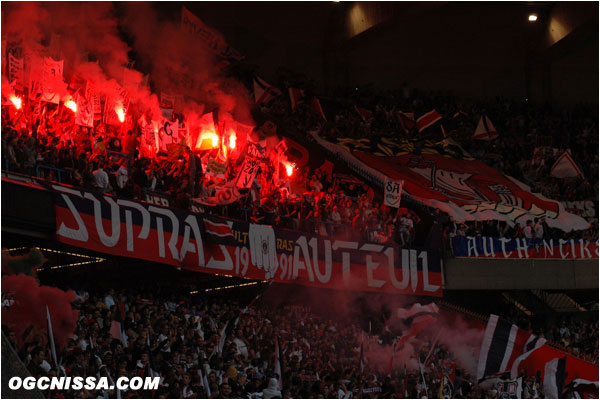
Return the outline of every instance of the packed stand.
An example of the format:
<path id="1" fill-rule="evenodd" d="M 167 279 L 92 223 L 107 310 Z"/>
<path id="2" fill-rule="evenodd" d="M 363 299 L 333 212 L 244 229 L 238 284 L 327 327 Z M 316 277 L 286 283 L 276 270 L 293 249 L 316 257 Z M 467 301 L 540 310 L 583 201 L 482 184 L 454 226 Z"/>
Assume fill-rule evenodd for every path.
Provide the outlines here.
<path id="1" fill-rule="evenodd" d="M 133 131 L 121 132 L 113 127 L 100 125 L 95 129 L 106 136 L 105 147 L 101 148 L 89 138 L 96 136 L 85 127 L 78 127 L 71 137 L 50 129 L 44 134 L 16 130 L 8 124 L 10 119 L 4 117 L 2 131 L 3 169 L 38 176 L 49 181 L 58 181 L 100 193 L 108 193 L 126 199 L 145 200 L 145 193 L 161 194 L 169 198 L 169 206 L 188 210 L 193 206 L 207 213 L 311 233 L 330 237 L 337 236 L 386 243 L 395 242 L 403 246 L 411 244 L 414 238 L 414 227 L 419 219 L 416 214 L 408 211 L 398 213 L 374 200 L 373 190 L 360 181 L 346 182 L 333 176 L 332 172 L 306 167 L 296 170 L 290 178 L 276 181 L 274 168 L 270 164 L 266 171 L 259 171 L 249 192 L 233 204 L 222 206 L 204 206 L 194 202 L 195 198 L 209 198 L 224 181 L 234 179 L 241 166 L 239 162 L 231 165 L 224 176 L 203 173 L 203 159 L 188 149 L 183 156 L 173 159 L 162 157 L 153 159 L 137 156 L 138 137 Z"/>
<path id="2" fill-rule="evenodd" d="M 399 112 L 412 113 L 417 116 L 432 109 L 437 110 L 444 118 L 442 122 L 448 137 L 456 141 L 470 154 L 494 168 L 527 184 L 532 190 L 554 200 L 565 201 L 591 200 L 598 208 L 598 117 L 596 108 L 580 105 L 573 109 L 557 111 L 548 106 L 535 106 L 529 103 L 498 98 L 491 101 L 474 101 L 447 94 L 422 92 L 405 87 L 401 90 L 376 93 L 368 89 L 341 91 L 334 97 L 322 101 L 330 117 L 327 122 L 320 119 L 308 102 L 299 105 L 291 115 L 287 98 L 281 96 L 268 105 L 262 105 L 261 111 L 287 127 L 288 131 L 306 132 L 317 129 L 326 140 L 334 141 L 338 138 L 375 138 L 382 136 L 420 140 L 442 140 L 444 135 L 420 137 L 414 131 L 406 132 Z M 518 225 L 511 227 L 503 221 L 480 221 L 445 225 L 447 238 L 468 231 L 470 236 L 486 236 L 516 238 L 583 238 L 594 241 L 598 234 L 598 217 L 587 219 L 592 225 L 587 231 L 569 232 L 549 228 L 543 219 L 527 221 L 525 226 Z M 567 149 L 584 174 L 584 179 L 574 178 L 555 178 L 550 175 L 550 170 L 555 161 Z M 474 140 L 473 135 L 479 119 L 483 115 L 490 117 L 499 133 L 499 138 L 492 141 Z M 301 81 L 295 83 L 300 87 L 311 84 Z M 534 227 L 538 227 L 536 232 L 527 232 Z M 289 80 L 284 80 L 281 84 L 289 84 Z"/>
<path id="3" fill-rule="evenodd" d="M 145 193 L 156 193 L 165 196 L 172 207 L 197 210 L 228 217 L 289 228 L 326 236 L 342 235 L 380 243 L 395 242 L 403 246 L 414 243 L 415 227 L 420 218 L 413 212 L 394 213 L 379 204 L 371 189 L 366 186 L 352 196 L 337 189 L 333 173 L 312 168 L 297 169 L 290 179 L 276 179 L 280 174 L 274 162 L 261 169 L 248 193 L 229 206 L 205 206 L 193 200 L 212 197 L 238 175 L 242 159 L 228 162 L 226 173 L 217 175 L 206 173 L 206 154 L 195 153 L 188 149 L 176 158 L 163 153 L 154 159 L 138 155 L 141 134 L 139 126 L 126 130 L 99 123 L 92 130 L 69 123 L 70 111 L 57 108 L 54 119 L 43 124 L 38 121 L 15 121 L 9 117 L 7 107 L 3 107 L 2 132 L 2 168 L 125 198 L 145 200 Z M 466 150 L 492 166 L 531 185 L 532 189 L 554 199 L 598 199 L 597 155 L 594 146 L 585 143 L 597 143 L 597 124 L 585 107 L 556 116 L 549 108 L 540 108 L 500 99 L 493 102 L 471 102 L 448 95 L 422 93 L 406 89 L 379 95 L 360 92 L 341 93 L 327 103 L 328 113 L 334 115 L 330 122 L 323 122 L 306 102 L 299 104 L 295 111 L 291 112 L 288 99 L 282 95 L 268 103 L 259 103 L 253 111 L 257 121 L 276 120 L 279 131 L 305 141 L 311 138 L 305 133 L 317 129 L 327 138 L 350 136 L 355 138 L 404 133 L 397 111 L 416 111 L 434 108 L 446 116 L 462 111 L 467 117 L 459 123 L 449 125 L 448 136 L 459 141 Z M 543 219 L 528 221 L 526 226 L 514 226 L 498 221 L 455 223 L 447 220 L 442 227 L 445 239 L 457 235 L 517 238 L 572 238 L 598 239 L 597 219 L 591 221 L 593 225 L 588 231 L 566 232 L 549 228 Z M 571 148 L 573 156 L 583 167 L 587 180 L 549 178 L 549 169 L 558 149 Z M 477 119 L 483 113 L 494 119 L 501 138 L 491 142 L 474 141 L 471 135 Z M 356 103 L 373 111 L 367 119 L 358 113 Z M 436 216 L 435 210 L 428 210 L 427 215 Z M 217 157 L 215 149 L 209 156 Z M 550 140 L 540 132 L 548 133 Z"/>
<path id="4" fill-rule="evenodd" d="M 308 104 L 301 104 L 291 116 L 287 98 L 283 97 L 275 100 L 271 106 L 263 106 L 261 111 L 276 116 L 283 124 L 287 121 L 297 130 L 303 132 L 319 127 L 325 137 L 336 138 L 346 137 L 357 138 L 388 136 L 423 139 L 404 129 L 398 112 L 421 114 L 434 109 L 443 116 L 447 136 L 457 141 L 466 151 L 494 168 L 518 179 L 531 186 L 532 190 L 553 199 L 564 200 L 598 199 L 598 117 L 597 108 L 590 105 L 578 105 L 569 109 L 554 109 L 548 105 L 536 106 L 526 101 L 522 102 L 500 98 L 492 100 L 473 100 L 446 93 L 421 91 L 405 87 L 398 91 L 376 92 L 368 88 L 340 91 L 326 102 L 328 114 L 334 117 L 326 122 L 321 121 Z M 584 174 L 584 179 L 558 179 L 550 176 L 550 169 L 555 159 L 567 149 Z M 493 122 L 499 134 L 499 138 L 492 141 L 473 140 L 473 134 L 481 115 L 487 115 Z M 358 107 L 369 112 L 367 119 L 357 111 Z M 299 81 L 298 85 L 311 85 Z"/>
<path id="5" fill-rule="evenodd" d="M 153 391 L 126 391 L 119 394 L 123 398 L 362 398 L 438 398 L 442 389 L 445 395 L 449 387 L 441 384 L 442 368 L 454 363 L 455 375 L 451 391 L 453 398 L 496 398 L 497 392 L 481 390 L 448 349 L 427 334 L 419 336 L 420 348 L 414 356 L 425 362 L 423 375 L 415 368 L 405 366 L 390 369 L 387 362 L 375 364 L 369 362 L 369 347 L 388 340 L 389 330 L 376 335 L 367 343 L 367 334 L 358 322 L 347 318 L 343 321 L 328 320 L 301 306 L 285 306 L 283 314 L 280 308 L 254 304 L 245 314 L 241 303 L 225 295 L 215 298 L 160 296 L 137 290 L 119 291 L 111 290 L 101 295 L 89 294 L 79 297 L 75 305 L 80 311 L 77 328 L 65 348 L 59 350 L 58 359 L 62 360 L 58 370 L 53 366 L 46 335 L 36 330 L 27 330 L 23 338 L 17 338 L 14 331 L 3 327 L 8 338 L 31 373 L 35 377 L 46 376 L 146 377 L 151 376 L 160 377 L 160 387 Z M 524 398 L 543 398 L 542 385 L 537 374 L 531 373 L 526 379 Z M 110 390 L 84 391 L 79 395 L 84 398 L 114 398 L 118 394 Z M 222 351 L 218 350 L 222 331 L 239 314 L 239 321 L 224 343 Z M 282 371 L 282 389 L 276 371 L 276 356 L 277 342 L 281 348 Z M 75 393 L 48 390 L 43 394 L 49 397 L 74 397 Z M 597 338 L 597 328 L 587 325 L 570 328 L 572 334 L 587 328 Z M 120 319 L 125 335 L 114 334 L 113 322 Z M 363 360 L 361 364 L 361 343 L 365 346 Z M 568 328 L 561 327 L 560 331 L 570 332 Z"/>

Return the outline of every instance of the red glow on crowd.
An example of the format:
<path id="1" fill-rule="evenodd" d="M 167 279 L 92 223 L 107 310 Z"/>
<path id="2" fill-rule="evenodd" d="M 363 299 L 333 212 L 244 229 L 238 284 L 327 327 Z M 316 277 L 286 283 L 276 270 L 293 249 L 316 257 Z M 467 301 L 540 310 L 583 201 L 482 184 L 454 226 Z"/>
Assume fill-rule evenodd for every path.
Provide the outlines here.
<path id="1" fill-rule="evenodd" d="M 22 106 L 22 99 L 19 97 L 13 95 L 13 96 L 10 97 L 10 100 L 13 104 L 17 110 L 20 110 Z"/>
<path id="2" fill-rule="evenodd" d="M 64 105 L 67 109 L 68 108 L 74 112 L 77 112 L 77 105 L 73 100 L 69 100 L 64 103 Z"/>

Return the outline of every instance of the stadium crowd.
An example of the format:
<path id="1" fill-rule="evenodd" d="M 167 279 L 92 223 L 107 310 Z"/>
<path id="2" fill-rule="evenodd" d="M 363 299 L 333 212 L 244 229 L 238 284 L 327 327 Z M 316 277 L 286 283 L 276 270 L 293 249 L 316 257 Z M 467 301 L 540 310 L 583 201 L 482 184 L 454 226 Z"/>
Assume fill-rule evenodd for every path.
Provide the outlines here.
<path id="1" fill-rule="evenodd" d="M 249 193 L 228 206 L 202 206 L 193 199 L 211 197 L 227 178 L 234 179 L 241 164 L 231 165 L 226 176 L 204 173 L 201 168 L 202 160 L 190 151 L 178 159 L 160 158 L 132 157 L 136 151 L 136 137 L 131 130 L 123 136 L 111 127 L 107 128 L 106 149 L 100 152 L 93 147 L 87 127 L 79 128 L 72 141 L 64 135 L 49 131 L 44 135 L 18 131 L 10 125 L 10 118 L 3 118 L 2 141 L 2 165 L 9 170 L 38 176 L 49 181 L 59 180 L 57 173 L 61 171 L 60 182 L 89 190 L 137 200 L 145 200 L 144 193 L 157 193 L 167 196 L 170 206 L 183 209 L 196 205 L 208 213 L 328 236 L 339 235 L 383 243 L 394 241 L 403 245 L 409 245 L 414 237 L 414 226 L 418 221 L 416 214 L 408 211 L 397 213 L 375 201 L 373 190 L 361 182 L 342 183 L 329 172 L 307 167 L 299 169 L 288 179 L 275 181 L 272 165 L 260 171 Z"/>
<path id="2" fill-rule="evenodd" d="M 3 326 L 9 340 L 33 376 L 84 376 L 109 377 L 160 376 L 160 387 L 154 391 L 82 391 L 82 398 L 138 398 L 142 397 L 163 398 L 405 398 L 439 397 L 440 390 L 454 398 L 497 398 L 496 392 L 479 388 L 473 378 L 465 370 L 475 366 L 462 366 L 448 348 L 436 341 L 431 332 L 425 331 L 413 340 L 414 352 L 412 362 L 406 359 L 403 366 L 396 361 L 392 369 L 387 360 L 370 360 L 370 346 L 381 346 L 389 332 L 370 338 L 356 319 L 329 320 L 302 306 L 273 307 L 256 301 L 245 314 L 236 293 L 234 297 L 222 294 L 216 297 L 162 295 L 137 289 L 123 291 L 110 290 L 99 294 L 81 292 L 74 304 L 80 310 L 77 328 L 64 348 L 60 348 L 57 357 L 61 362 L 58 368 L 54 365 L 45 333 L 28 329 L 23 338 L 17 338 L 14 332 Z M 551 338 L 571 339 L 570 348 L 588 353 L 595 340 L 595 359 L 597 363 L 598 325 L 594 324 L 562 325 L 551 330 Z M 524 398 L 543 398 L 539 374 L 531 371 L 524 384 Z M 441 384 L 442 367 L 447 366 L 454 362 L 455 374 L 453 385 Z M 76 393 L 49 391 L 45 395 L 49 397 L 73 397 Z M 278 344 L 280 349 L 281 376 L 276 371 Z M 222 334 L 230 323 L 234 326 L 224 342 Z M 415 366 L 417 355 L 423 364 L 423 376 Z M 121 321 L 122 333 L 113 321 Z"/>
<path id="3" fill-rule="evenodd" d="M 230 162 L 225 174 L 206 173 L 206 160 L 189 150 L 177 157 L 146 158 L 138 155 L 140 127 L 125 132 L 99 123 L 90 134 L 89 129 L 72 124 L 72 113 L 57 110 L 53 120 L 40 125 L 24 116 L 18 123 L 8 116 L 8 109 L 4 105 L 2 124 L 2 168 L 122 197 L 143 200 L 146 193 L 159 193 L 169 199 L 170 206 L 185 209 L 196 206 L 205 212 L 330 236 L 338 234 L 383 243 L 394 241 L 403 246 L 414 242 L 416 225 L 423 219 L 409 209 L 397 215 L 381 203 L 380 196 L 366 185 L 355 185 L 351 193 L 341 190 L 331 172 L 308 167 L 297 170 L 289 179 L 276 179 L 275 166 L 267 164 L 260 171 L 248 194 L 228 206 L 204 206 L 194 200 L 213 196 L 241 169 L 241 160 Z M 258 122 L 277 121 L 278 131 L 305 141 L 310 139 L 306 133 L 317 128 L 326 137 L 366 137 L 391 134 L 410 137 L 415 133 L 406 133 L 398 116 L 399 110 L 417 112 L 435 107 L 444 116 L 459 114 L 462 118 L 449 118 L 447 134 L 478 158 L 492 166 L 531 185 L 532 189 L 557 200 L 597 200 L 597 155 L 592 147 L 581 143 L 597 143 L 597 125 L 586 108 L 557 115 L 548 108 L 540 108 L 499 99 L 494 102 L 470 102 L 453 96 L 405 90 L 381 95 L 353 92 L 326 102 L 331 122 L 323 122 L 306 101 L 291 112 L 287 97 L 281 96 L 269 102 L 256 105 L 253 114 Z M 550 229 L 543 218 L 512 227 L 498 221 L 455 223 L 444 217 L 443 229 L 445 238 L 457 235 L 506 237 L 511 238 L 548 237 L 597 239 L 597 220 L 588 231 L 566 232 Z M 573 156 L 584 168 L 586 180 L 550 178 L 549 169 L 559 149 L 573 149 Z M 492 118 L 502 139 L 489 142 L 473 140 L 472 135 L 477 118 L 484 113 Z M 361 115 L 351 102 L 373 110 L 368 119 Z M 434 210 L 424 210 L 428 216 L 438 217 Z M 102 147 L 97 139 L 102 135 Z"/>
<path id="4" fill-rule="evenodd" d="M 416 138 L 414 131 L 406 132 L 399 112 L 417 116 L 434 109 L 444 117 L 443 122 L 447 136 L 457 141 L 467 152 L 491 166 L 530 185 L 534 192 L 539 192 L 552 199 L 563 200 L 597 199 L 598 189 L 598 155 L 595 150 L 598 145 L 598 109 L 590 105 L 580 104 L 571 108 L 557 110 L 548 105 L 537 106 L 528 102 L 501 98 L 486 100 L 475 100 L 448 93 L 423 91 L 406 87 L 400 90 L 375 91 L 368 87 L 363 89 L 341 90 L 322 102 L 326 114 L 333 117 L 323 124 L 308 102 L 299 105 L 290 117 L 289 102 L 285 97 L 276 99 L 270 106 L 263 106 L 261 111 L 277 117 L 278 122 L 288 121 L 296 131 L 305 132 L 317 126 L 324 125 L 324 137 L 337 138 L 345 137 L 360 138 L 386 136 Z M 558 179 L 550 176 L 550 170 L 556 158 L 565 150 L 569 151 L 584 174 L 584 179 Z M 499 138 L 491 141 L 473 140 L 475 128 L 482 114 L 490 118 L 499 134 Z M 308 86 L 307 97 L 313 96 L 310 82 L 301 81 L 296 84 Z M 284 87 L 290 86 L 289 80 L 282 80 L 279 86 Z M 368 111 L 368 117 L 358 112 L 359 109 Z M 424 139 L 440 139 L 444 136 L 431 136 Z"/>

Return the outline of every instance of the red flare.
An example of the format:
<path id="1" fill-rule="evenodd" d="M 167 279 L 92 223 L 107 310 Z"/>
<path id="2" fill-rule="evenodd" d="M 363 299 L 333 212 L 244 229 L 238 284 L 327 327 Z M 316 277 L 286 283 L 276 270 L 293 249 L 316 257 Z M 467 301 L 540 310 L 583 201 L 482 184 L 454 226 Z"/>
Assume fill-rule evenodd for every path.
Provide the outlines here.
<path id="1" fill-rule="evenodd" d="M 288 163 L 284 163 L 284 165 L 286 169 L 287 176 L 290 177 L 293 175 L 294 169 L 294 164 Z"/>
<path id="2" fill-rule="evenodd" d="M 120 122 L 123 123 L 125 120 L 125 112 L 122 106 L 117 106 L 115 109 L 115 111 L 117 115 Z"/>
<path id="3" fill-rule="evenodd" d="M 64 103 L 64 106 L 68 108 L 74 112 L 77 112 L 77 105 L 74 101 L 70 100 L 69 100 Z"/>
<path id="4" fill-rule="evenodd" d="M 13 95 L 13 96 L 10 97 L 10 100 L 13 104 L 17 110 L 20 110 L 22 106 L 22 99 L 19 97 Z"/>

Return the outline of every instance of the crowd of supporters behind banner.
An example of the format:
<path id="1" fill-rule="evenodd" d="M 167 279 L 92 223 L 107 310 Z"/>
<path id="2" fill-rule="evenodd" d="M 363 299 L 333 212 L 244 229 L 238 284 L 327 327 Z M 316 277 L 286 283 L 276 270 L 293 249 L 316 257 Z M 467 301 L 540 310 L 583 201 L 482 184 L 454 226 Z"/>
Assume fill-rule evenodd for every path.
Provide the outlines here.
<path id="1" fill-rule="evenodd" d="M 324 136 L 331 138 L 347 137 L 360 138 L 387 136 L 421 139 L 440 139 L 441 137 L 420 137 L 414 132 L 406 132 L 398 112 L 411 113 L 417 116 L 434 109 L 444 117 L 443 122 L 447 136 L 459 142 L 462 147 L 476 158 L 485 162 L 494 168 L 531 186 L 532 190 L 555 200 L 565 200 L 598 199 L 598 113 L 597 106 L 581 104 L 569 108 L 546 105 L 534 105 L 527 101 L 499 98 L 485 100 L 464 98 L 447 92 L 427 92 L 406 87 L 400 90 L 377 91 L 367 87 L 338 90 L 331 98 L 321 98 L 321 104 L 328 119 L 325 123 L 312 108 L 309 101 L 299 104 L 290 117 L 289 100 L 285 97 L 279 97 L 269 104 L 261 106 L 261 111 L 279 117 L 278 122 L 284 123 L 288 121 L 299 131 L 307 131 L 312 127 L 324 125 Z M 584 179 L 558 179 L 550 176 L 550 169 L 557 156 L 568 150 L 584 174 Z M 499 135 L 498 139 L 489 141 L 477 140 L 473 138 L 478 121 L 482 115 L 487 115 L 492 121 Z M 281 87 L 290 86 L 294 80 L 298 87 L 307 86 L 306 97 L 310 98 L 316 94 L 311 88 L 311 83 L 297 77 L 281 77 Z"/>
<path id="2" fill-rule="evenodd" d="M 447 95 L 419 93 L 405 90 L 383 95 L 348 94 L 329 102 L 329 113 L 334 115 L 331 121 L 323 123 L 307 105 L 301 103 L 293 113 L 284 97 L 277 98 L 267 105 L 259 104 L 254 111 L 257 120 L 275 119 L 283 132 L 294 134 L 317 128 L 327 137 L 365 137 L 375 134 L 389 134 L 409 136 L 401 127 L 397 115 L 398 110 L 414 112 L 434 107 L 446 116 L 460 111 L 469 117 L 448 129 L 448 135 L 459 141 L 463 147 L 492 166 L 529 184 L 536 190 L 554 199 L 597 199 L 598 187 L 597 165 L 598 155 L 588 143 L 597 143 L 597 126 L 589 111 L 584 108 L 561 114 L 552 113 L 549 108 L 538 108 L 509 101 L 470 102 Z M 122 197 L 143 200 L 146 192 L 160 193 L 169 198 L 169 206 L 186 209 L 193 205 L 193 198 L 209 196 L 222 184 L 236 175 L 241 165 L 230 165 L 225 174 L 205 176 L 200 158 L 189 150 L 177 160 L 165 157 L 150 159 L 137 157 L 139 137 L 136 129 L 124 132 L 112 126 L 96 125 L 91 136 L 88 128 L 75 126 L 68 136 L 59 131 L 66 125 L 49 121 L 42 130 L 28 123 L 26 129 L 15 129 L 3 106 L 2 133 L 2 168 L 32 175 Z M 299 170 L 288 180 L 275 182 L 273 169 L 261 170 L 249 194 L 229 206 L 200 206 L 205 212 L 329 236 L 338 235 L 383 243 L 394 242 L 404 245 L 412 244 L 420 217 L 406 208 L 398 213 L 378 203 L 372 189 L 358 183 L 351 193 L 338 188 L 331 172 L 306 167 Z M 498 221 L 455 223 L 441 217 L 445 238 L 455 235 L 507 237 L 512 238 L 549 237 L 597 239 L 597 217 L 591 229 L 583 232 L 566 232 L 550 229 L 543 218 L 512 227 Z M 545 150 L 548 145 L 571 150 L 574 158 L 579 161 L 586 176 L 586 180 L 549 178 L 549 170 L 554 152 Z M 491 142 L 473 141 L 472 130 L 482 112 L 494 119 L 501 138 Z M 349 104 L 354 102 L 373 109 L 372 117 L 364 118 Z M 98 144 L 91 141 L 100 132 L 104 138 L 105 149 L 98 151 Z M 54 115 L 57 122 L 70 117 L 63 111 Z M 426 215 L 439 216 L 432 210 L 427 210 Z"/>
<path id="3" fill-rule="evenodd" d="M 375 326 L 370 340 L 358 320 L 346 317 L 335 320 L 328 319 L 303 306 L 272 307 L 258 302 L 246 313 L 238 314 L 244 307 L 237 292 L 223 293 L 212 297 L 169 294 L 163 289 L 138 288 L 125 291 L 78 292 L 75 305 L 80 311 L 77 329 L 57 355 L 60 365 L 58 369 L 54 366 L 45 334 L 35 329 L 26 330 L 23 337 L 16 337 L 15 332 L 2 326 L 11 343 L 33 376 L 102 376 L 109 377 L 160 376 L 160 387 L 152 392 L 130 390 L 120 393 L 122 398 L 395 398 L 439 398 L 442 388 L 448 396 L 448 388 L 441 385 L 442 367 L 454 362 L 455 374 L 450 396 L 454 398 L 499 398 L 497 391 L 480 389 L 474 379 L 466 370 L 475 367 L 462 365 L 450 350 L 425 332 L 419 336 L 413 357 L 419 356 L 423 363 L 431 353 L 422 376 L 417 367 L 389 368 L 388 362 L 369 360 L 371 356 L 370 346 L 380 346 Z M 594 323 L 561 324 L 548 330 L 547 337 L 552 340 L 560 340 L 568 349 L 597 361 L 598 321 Z M 539 371 L 527 371 L 523 380 L 524 398 L 544 398 Z M 113 398 L 118 394 L 108 390 L 89 391 L 85 389 L 80 393 L 49 390 L 44 393 L 47 397 Z M 236 315 L 240 315 L 239 321 L 219 350 L 219 343 L 226 324 L 232 324 Z M 280 346 L 281 376 L 277 372 L 277 342 Z M 361 367 L 361 339 L 363 343 L 363 362 Z M 121 330 L 113 321 L 120 321 Z M 10 304 L 10 299 L 5 298 L 3 303 Z"/>

